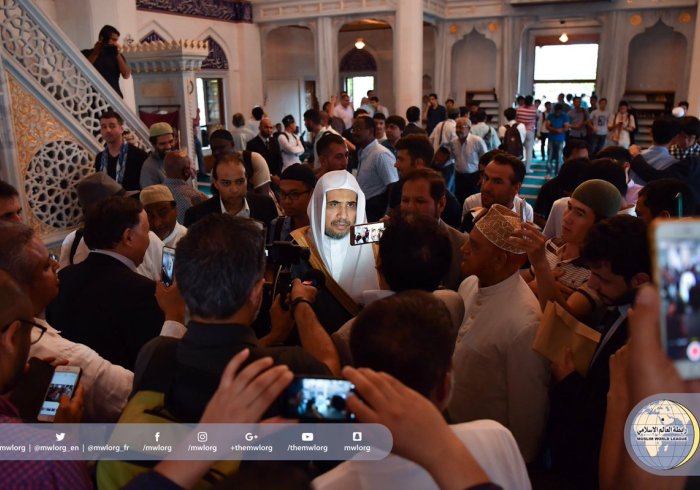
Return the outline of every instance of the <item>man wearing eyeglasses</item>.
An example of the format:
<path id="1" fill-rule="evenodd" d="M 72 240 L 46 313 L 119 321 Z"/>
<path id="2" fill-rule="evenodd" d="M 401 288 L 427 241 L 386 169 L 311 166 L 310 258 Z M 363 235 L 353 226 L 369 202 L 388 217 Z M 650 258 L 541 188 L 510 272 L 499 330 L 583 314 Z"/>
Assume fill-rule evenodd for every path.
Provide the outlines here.
<path id="1" fill-rule="evenodd" d="M 40 336 L 41 328 L 36 328 L 33 322 L 27 319 L 32 317 L 32 305 L 19 286 L 6 272 L 0 271 L 0 395 L 6 395 L 15 388 L 22 374 L 30 352 L 31 343 Z M 13 461 L 9 458 L 0 460 L 0 472 L 3 476 L 2 488 L 31 488 L 47 486 L 50 481 L 53 488 L 64 488 L 83 489 L 92 488 L 91 479 L 86 464 L 80 461 Z M 82 391 L 80 385 L 72 401 L 65 396 L 61 398 L 55 419 L 56 423 L 78 423 L 81 417 Z M 4 397 L 0 396 L 0 424 L 22 424 L 17 408 Z M 16 425 L 18 433 L 31 440 L 33 436 L 29 427 Z"/>
<path id="2" fill-rule="evenodd" d="M 284 216 L 272 220 L 268 233 L 270 242 L 277 241 L 288 241 L 292 239 L 290 235 L 291 231 L 309 225 L 307 209 L 316 181 L 313 171 L 307 165 L 297 164 L 289 167 L 282 172 L 277 195 L 277 199 L 284 212 Z"/>

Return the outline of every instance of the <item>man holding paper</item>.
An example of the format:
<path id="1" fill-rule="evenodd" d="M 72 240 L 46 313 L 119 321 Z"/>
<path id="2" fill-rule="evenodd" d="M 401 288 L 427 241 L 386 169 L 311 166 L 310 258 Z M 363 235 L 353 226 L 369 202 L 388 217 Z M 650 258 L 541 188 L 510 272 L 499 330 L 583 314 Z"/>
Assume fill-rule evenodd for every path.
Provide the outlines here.
<path id="1" fill-rule="evenodd" d="M 617 215 L 593 225 L 589 232 L 588 241 L 582 251 L 581 257 L 591 270 L 591 277 L 587 283 L 608 309 L 601 322 L 593 325 L 601 334 L 601 340 L 594 352 L 585 377 L 576 370 L 571 346 L 566 347 L 560 362 L 552 363 L 552 373 L 556 382 L 550 392 L 549 438 L 553 469 L 566 478 L 566 482 L 560 482 L 563 488 L 586 489 L 598 487 L 598 466 L 609 384 L 609 357 L 625 344 L 627 337 L 627 314 L 637 289 L 650 280 L 650 258 L 646 224 L 640 219 L 627 215 Z M 536 257 L 542 253 L 535 243 L 538 233 L 525 225 L 519 234 L 523 238 L 511 238 L 512 242 L 526 248 L 533 264 L 541 260 Z"/>

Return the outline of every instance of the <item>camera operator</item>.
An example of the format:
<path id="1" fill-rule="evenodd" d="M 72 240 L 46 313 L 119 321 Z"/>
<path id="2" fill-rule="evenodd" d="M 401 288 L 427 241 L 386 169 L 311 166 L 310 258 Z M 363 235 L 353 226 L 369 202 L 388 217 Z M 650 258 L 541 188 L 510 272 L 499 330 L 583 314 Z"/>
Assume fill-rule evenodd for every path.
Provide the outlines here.
<path id="1" fill-rule="evenodd" d="M 99 32 L 99 38 L 95 45 L 92 49 L 82 50 L 82 52 L 120 97 L 124 98 L 119 85 L 119 78 L 120 74 L 124 79 L 128 79 L 131 75 L 131 71 L 123 55 L 121 54 L 122 48 L 118 43 L 120 35 L 119 31 L 114 27 L 110 25 L 104 25 Z"/>

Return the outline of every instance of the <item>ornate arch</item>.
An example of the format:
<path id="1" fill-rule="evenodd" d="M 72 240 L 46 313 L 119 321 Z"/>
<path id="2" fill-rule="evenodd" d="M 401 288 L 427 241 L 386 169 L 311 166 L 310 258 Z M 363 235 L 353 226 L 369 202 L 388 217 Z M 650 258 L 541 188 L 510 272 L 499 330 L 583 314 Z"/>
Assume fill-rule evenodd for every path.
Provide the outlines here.
<path id="1" fill-rule="evenodd" d="M 377 72 L 377 64 L 374 56 L 365 49 L 358 49 L 353 46 L 342 58 L 339 65 L 339 72 Z"/>
<path id="2" fill-rule="evenodd" d="M 139 41 L 141 43 L 147 43 L 159 41 L 166 41 L 166 39 L 164 38 L 154 30 L 152 30 L 146 35 L 142 37 Z"/>
<path id="3" fill-rule="evenodd" d="M 228 70 L 229 66 L 227 57 L 223 48 L 212 36 L 209 36 L 204 39 L 208 42 L 209 51 L 208 55 L 203 62 L 202 65 L 202 70 Z"/>

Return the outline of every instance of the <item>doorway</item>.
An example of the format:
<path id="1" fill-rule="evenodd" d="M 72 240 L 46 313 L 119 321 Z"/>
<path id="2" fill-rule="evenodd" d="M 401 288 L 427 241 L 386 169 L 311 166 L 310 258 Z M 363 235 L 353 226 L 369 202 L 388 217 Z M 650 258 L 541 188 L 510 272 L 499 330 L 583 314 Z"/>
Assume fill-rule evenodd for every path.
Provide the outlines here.
<path id="1" fill-rule="evenodd" d="M 582 100 L 582 105 L 586 108 L 590 96 L 595 92 L 598 60 L 598 42 L 585 42 L 577 43 L 570 38 L 568 43 L 564 44 L 557 39 L 557 44 L 544 44 L 539 38 L 535 50 L 535 65 L 533 91 L 536 99 L 541 99 L 543 104 L 548 101 L 554 104 L 557 100 L 557 96 L 561 93 L 577 96 L 585 94 Z"/>

